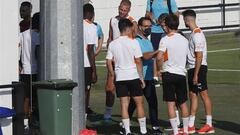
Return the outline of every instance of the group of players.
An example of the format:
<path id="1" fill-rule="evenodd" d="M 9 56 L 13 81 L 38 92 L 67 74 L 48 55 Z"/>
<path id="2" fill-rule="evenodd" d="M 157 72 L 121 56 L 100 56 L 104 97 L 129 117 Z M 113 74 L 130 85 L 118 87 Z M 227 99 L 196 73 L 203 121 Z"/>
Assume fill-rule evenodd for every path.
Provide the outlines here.
<path id="1" fill-rule="evenodd" d="M 188 135 L 196 132 L 200 134 L 213 133 L 215 132 L 212 122 L 212 104 L 208 94 L 207 79 L 207 44 L 203 31 L 196 25 L 196 13 L 192 10 L 186 10 L 179 14 L 175 0 L 147 0 L 147 9 L 145 17 L 141 17 L 137 23 L 129 14 L 131 7 L 131 2 L 128 0 L 122 0 L 118 8 L 119 14 L 111 19 L 109 25 L 109 36 L 107 42 L 107 51 L 106 62 L 108 70 L 106 84 L 106 106 L 104 116 L 104 121 L 111 121 L 112 109 L 116 93 L 117 97 L 120 98 L 122 120 L 121 125 L 124 130 L 120 133 L 127 135 L 131 134 L 130 125 L 130 121 L 136 108 L 140 129 L 140 134 L 147 134 L 145 111 L 143 106 L 144 104 L 143 94 L 148 103 L 150 121 L 155 134 L 158 135 L 162 134 L 158 120 L 158 104 L 154 79 L 158 79 L 162 80 L 163 92 L 163 99 L 167 104 L 169 121 L 173 130 L 173 135 Z M 89 106 L 89 100 L 91 85 L 97 81 L 95 58 L 101 48 L 103 39 L 103 34 L 98 24 L 94 23 L 94 15 L 95 17 L 94 7 L 90 4 L 85 4 L 83 9 L 84 11 L 84 49 L 85 84 L 86 94 L 86 116 L 92 112 Z M 200 96 L 204 104 L 206 116 L 206 124 L 198 130 L 195 129 L 195 118 L 198 107 L 198 96 Z M 178 29 L 180 15 L 183 15 L 185 25 L 192 31 L 188 40 Z M 180 123 L 178 110 L 181 110 L 182 123 L 183 127 L 179 129 Z M 189 112 L 187 103 L 189 93 L 190 100 L 190 110 Z M 187 89 L 187 81 L 189 90 Z"/>

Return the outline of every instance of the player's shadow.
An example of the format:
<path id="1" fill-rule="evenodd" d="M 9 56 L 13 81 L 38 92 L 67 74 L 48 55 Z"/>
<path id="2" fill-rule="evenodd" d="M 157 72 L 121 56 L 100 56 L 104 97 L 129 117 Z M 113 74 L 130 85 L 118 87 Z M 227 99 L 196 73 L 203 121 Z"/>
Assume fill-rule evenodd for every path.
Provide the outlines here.
<path id="1" fill-rule="evenodd" d="M 213 119 L 213 123 L 215 128 L 221 129 L 227 131 L 237 134 L 240 134 L 240 127 L 239 129 L 240 125 L 239 123 L 236 123 L 228 121 L 219 120 Z M 203 118 L 202 120 L 204 120 Z"/>
<path id="2" fill-rule="evenodd" d="M 240 134 L 240 124 L 239 123 L 229 122 L 231 121 L 226 121 L 218 120 L 214 119 L 213 121 L 215 124 L 214 123 L 215 128 L 218 128 L 224 130 L 229 131 L 233 133 Z"/>

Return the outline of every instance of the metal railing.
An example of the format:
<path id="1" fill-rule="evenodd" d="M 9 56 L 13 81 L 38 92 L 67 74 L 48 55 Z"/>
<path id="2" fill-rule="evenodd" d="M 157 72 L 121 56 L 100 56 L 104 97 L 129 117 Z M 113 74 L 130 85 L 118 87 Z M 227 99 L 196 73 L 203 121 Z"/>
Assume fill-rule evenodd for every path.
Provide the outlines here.
<path id="1" fill-rule="evenodd" d="M 197 13 L 202 13 L 217 12 L 221 12 L 221 25 L 211 26 L 201 27 L 201 29 L 205 30 L 216 29 L 220 29 L 222 30 L 226 28 L 238 28 L 240 27 L 240 23 L 236 24 L 227 25 L 226 22 L 226 12 L 229 11 L 240 11 L 240 3 L 225 3 L 225 0 L 222 0 L 222 3 L 218 4 L 210 5 L 192 6 L 184 7 L 179 7 L 179 10 L 182 11 L 187 9 L 191 9 L 196 10 Z M 188 29 L 180 29 L 183 31 L 188 31 Z M 220 8 L 218 9 L 212 9 L 214 8 Z M 228 7 L 228 9 L 225 8 Z"/>

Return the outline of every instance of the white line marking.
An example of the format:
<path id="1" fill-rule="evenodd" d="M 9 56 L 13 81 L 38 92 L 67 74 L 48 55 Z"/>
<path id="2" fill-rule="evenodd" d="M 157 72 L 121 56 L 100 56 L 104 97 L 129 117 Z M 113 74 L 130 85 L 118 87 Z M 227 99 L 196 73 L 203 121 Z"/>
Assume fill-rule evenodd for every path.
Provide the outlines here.
<path id="1" fill-rule="evenodd" d="M 218 72 L 240 72 L 240 70 L 228 69 L 208 69 L 209 71 Z M 95 65 L 98 67 L 106 67 L 106 65 Z"/>
<path id="2" fill-rule="evenodd" d="M 105 63 L 107 61 L 102 60 L 104 61 L 96 61 L 96 63 Z"/>
<path id="3" fill-rule="evenodd" d="M 95 65 L 98 67 L 106 67 L 106 65 Z"/>
<path id="4" fill-rule="evenodd" d="M 236 51 L 240 50 L 240 48 L 235 48 L 233 49 L 224 49 L 218 50 L 208 51 L 208 53 L 211 53 L 222 52 L 235 51 Z"/>
<path id="5" fill-rule="evenodd" d="M 210 71 L 223 72 L 240 72 L 240 70 L 226 69 L 207 69 Z"/>

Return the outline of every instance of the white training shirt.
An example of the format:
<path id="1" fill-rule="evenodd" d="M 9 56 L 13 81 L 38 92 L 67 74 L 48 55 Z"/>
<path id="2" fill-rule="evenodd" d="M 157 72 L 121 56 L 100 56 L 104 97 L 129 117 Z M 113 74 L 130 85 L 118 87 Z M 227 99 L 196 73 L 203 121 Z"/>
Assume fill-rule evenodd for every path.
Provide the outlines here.
<path id="1" fill-rule="evenodd" d="M 120 37 L 110 43 L 107 54 L 106 59 L 113 60 L 114 60 L 115 63 L 115 67 L 116 81 L 120 81 L 133 80 L 139 78 L 139 76 L 136 65 L 135 60 L 135 58 L 139 58 L 142 57 L 142 54 L 140 46 L 137 40 L 136 39 L 132 39 L 126 36 L 120 36 Z"/>
<path id="2" fill-rule="evenodd" d="M 29 29 L 30 30 L 23 31 L 25 32 L 20 33 L 19 37 L 20 39 L 20 56 L 23 68 L 21 72 L 21 74 L 37 74 L 37 65 L 36 52 L 36 48 L 39 44 L 40 46 L 40 36 L 38 32 L 34 31 Z"/>
<path id="3" fill-rule="evenodd" d="M 84 67 L 91 67 L 88 56 L 87 51 L 88 44 L 89 45 L 97 45 L 98 43 L 97 28 L 98 27 L 94 24 L 85 20 L 84 21 Z"/>
<path id="4" fill-rule="evenodd" d="M 195 28 L 191 34 L 190 33 L 189 44 L 188 61 L 187 68 L 190 69 L 195 68 L 195 63 L 196 61 L 195 56 L 195 52 L 202 52 L 203 54 L 202 64 L 200 65 L 206 65 L 207 67 L 207 46 L 206 39 L 204 34 L 200 28 L 196 28 L 196 30 Z"/>
<path id="5" fill-rule="evenodd" d="M 161 42 L 160 40 L 159 50 L 163 52 L 164 52 L 164 59 L 163 68 L 163 72 L 168 72 L 174 74 L 182 75 L 185 76 L 186 74 L 186 68 L 188 49 L 188 41 L 185 37 L 178 33 L 173 33 L 175 34 L 168 35 L 162 38 Z"/>
<path id="6" fill-rule="evenodd" d="M 113 36 L 113 40 L 118 39 L 116 38 L 120 37 L 120 31 L 118 26 L 119 20 L 118 18 L 114 17 L 112 17 L 110 21 L 111 23 L 112 30 L 113 34 L 112 32 Z M 133 17 L 129 16 L 126 18 L 128 19 L 132 22 L 134 22 L 135 21 Z"/>

